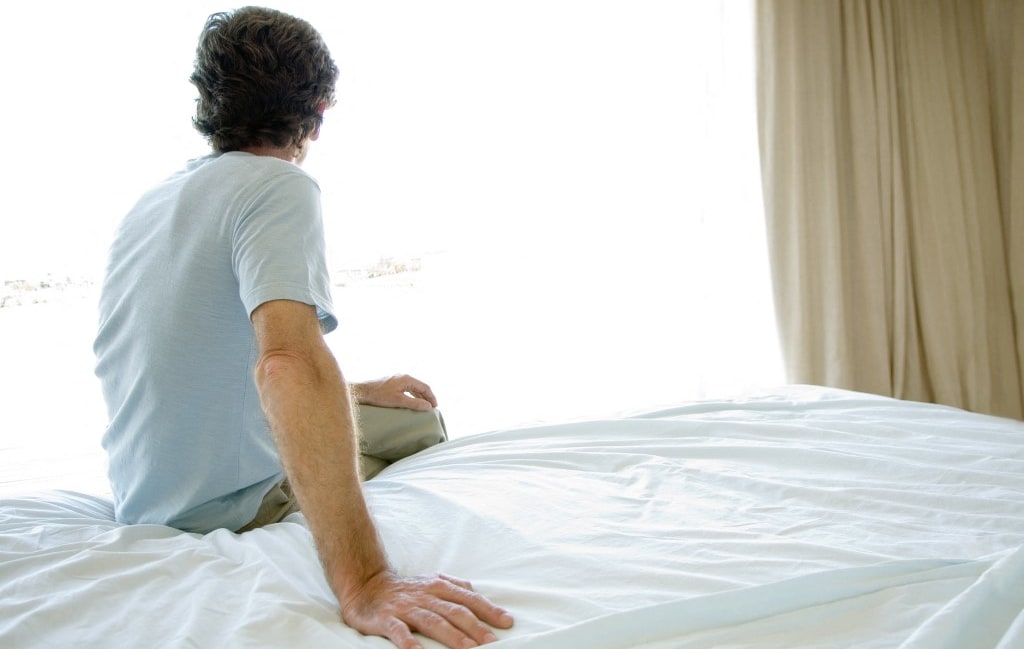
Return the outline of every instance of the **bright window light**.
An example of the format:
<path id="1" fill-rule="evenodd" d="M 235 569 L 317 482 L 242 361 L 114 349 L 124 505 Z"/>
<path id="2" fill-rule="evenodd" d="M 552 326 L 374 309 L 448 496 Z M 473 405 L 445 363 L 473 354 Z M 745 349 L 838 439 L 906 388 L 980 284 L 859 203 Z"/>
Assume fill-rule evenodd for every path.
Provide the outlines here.
<path id="1" fill-rule="evenodd" d="M 752 11 L 749 2 L 478 0 L 331 2 L 295 0 L 273 5 L 309 20 L 322 32 L 342 71 L 337 106 L 330 110 L 305 166 L 320 181 L 341 327 L 328 338 L 350 380 L 409 371 L 434 386 L 453 436 L 533 421 L 581 418 L 733 393 L 781 381 L 764 241 L 754 100 Z M 207 148 L 191 126 L 194 92 L 188 80 L 197 36 L 207 15 L 225 6 L 191 0 L 139 11 L 132 3 L 65 3 L 61 21 L 39 21 L 33 5 L 13 4 L 2 48 L 8 92 L 0 109 L 15 156 L 9 158 L 0 244 L 0 354 L 6 407 L 1 443 L 10 446 L 61 436 L 94 450 L 105 423 L 90 356 L 95 291 L 114 226 L 142 191 Z"/>

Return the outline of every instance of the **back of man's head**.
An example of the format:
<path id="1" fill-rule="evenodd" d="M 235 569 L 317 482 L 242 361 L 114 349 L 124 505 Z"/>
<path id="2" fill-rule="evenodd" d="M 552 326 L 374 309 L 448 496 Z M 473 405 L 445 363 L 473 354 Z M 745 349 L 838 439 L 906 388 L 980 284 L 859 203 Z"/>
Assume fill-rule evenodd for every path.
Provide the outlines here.
<path id="1" fill-rule="evenodd" d="M 320 126 L 324 108 L 333 104 L 338 70 L 320 34 L 306 21 L 275 10 L 256 7 L 247 7 L 230 12 L 218 13 L 210 16 L 199 39 L 191 81 L 198 90 L 197 108 L 193 123 L 197 130 L 205 136 L 214 150 L 226 152 L 248 147 L 300 147 Z"/>

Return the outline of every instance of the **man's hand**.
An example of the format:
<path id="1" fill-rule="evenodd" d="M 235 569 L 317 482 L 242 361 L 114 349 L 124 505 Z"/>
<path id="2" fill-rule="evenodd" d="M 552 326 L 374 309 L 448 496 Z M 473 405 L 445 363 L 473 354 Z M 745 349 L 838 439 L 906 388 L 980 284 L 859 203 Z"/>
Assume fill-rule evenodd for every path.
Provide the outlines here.
<path id="1" fill-rule="evenodd" d="M 477 646 L 495 639 L 489 626 L 506 629 L 513 623 L 509 615 L 472 590 L 470 583 L 447 576 L 400 578 L 391 572 L 360 487 L 356 458 L 358 448 L 350 395 L 369 405 L 427 410 L 436 406 L 436 399 L 428 385 L 404 374 L 349 387 L 324 340 L 312 306 L 286 299 L 266 302 L 253 311 L 252 320 L 260 354 L 255 376 L 260 399 L 285 469 L 306 518 L 331 587 L 338 596 L 344 621 L 360 632 L 389 638 L 402 649 L 419 649 L 414 631 L 458 649 Z"/>
<path id="2" fill-rule="evenodd" d="M 420 411 L 426 411 L 437 406 L 437 400 L 428 384 L 408 375 L 402 374 L 382 379 L 352 384 L 351 388 L 354 399 L 359 404 L 393 408 L 403 408 Z"/>
<path id="3" fill-rule="evenodd" d="M 412 634 L 417 632 L 444 644 L 452 649 L 466 649 L 495 641 L 496 637 L 487 625 L 504 629 L 510 628 L 514 622 L 512 616 L 474 591 L 468 582 L 442 574 L 431 577 L 401 578 L 386 570 L 373 576 L 362 588 L 347 595 L 347 599 L 342 602 L 342 617 L 347 625 L 365 634 L 386 637 L 400 649 L 421 649 L 421 645 Z"/>

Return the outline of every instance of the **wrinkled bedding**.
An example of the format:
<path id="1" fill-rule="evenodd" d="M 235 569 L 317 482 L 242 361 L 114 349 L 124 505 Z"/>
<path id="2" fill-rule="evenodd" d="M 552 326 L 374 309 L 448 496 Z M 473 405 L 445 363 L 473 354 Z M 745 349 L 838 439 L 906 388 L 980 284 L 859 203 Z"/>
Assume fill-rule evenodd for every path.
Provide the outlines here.
<path id="1" fill-rule="evenodd" d="M 517 616 L 517 625 L 492 646 L 512 648 L 848 647 L 1010 649 L 1024 643 L 1024 423 L 943 407 L 807 386 L 792 386 L 767 394 L 733 401 L 708 401 L 616 418 L 505 430 L 456 439 L 394 464 L 364 486 L 367 498 L 394 566 L 403 573 L 442 572 L 458 575 Z M 386 640 L 361 636 L 341 623 L 300 512 L 278 524 L 241 535 L 220 531 L 202 536 L 153 525 L 125 526 L 113 522 L 111 502 L 104 495 L 39 490 L 0 499 L 0 647 L 388 647 Z"/>

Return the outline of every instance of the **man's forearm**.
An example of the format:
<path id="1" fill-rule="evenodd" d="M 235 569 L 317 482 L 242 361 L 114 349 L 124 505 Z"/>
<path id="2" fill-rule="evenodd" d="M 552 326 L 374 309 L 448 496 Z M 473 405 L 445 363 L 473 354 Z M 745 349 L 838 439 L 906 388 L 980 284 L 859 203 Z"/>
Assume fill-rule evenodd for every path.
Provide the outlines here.
<path id="1" fill-rule="evenodd" d="M 284 467 L 312 532 L 331 587 L 342 602 L 354 589 L 358 589 L 376 574 L 389 568 L 362 494 L 357 465 L 357 440 L 348 389 L 338 366 L 327 347 L 309 353 L 271 352 L 262 357 L 257 367 L 256 380 L 262 404 L 273 432 Z"/>
<path id="2" fill-rule="evenodd" d="M 312 532 L 330 585 L 338 598 L 344 622 L 363 633 L 384 636 L 403 649 L 422 646 L 413 636 L 413 629 L 450 647 L 476 646 L 496 639 L 488 624 L 508 629 L 513 623 L 510 615 L 473 591 L 469 583 L 452 576 L 402 577 L 391 572 L 364 500 L 357 470 L 357 443 L 350 394 L 337 363 L 322 338 L 313 308 L 303 303 L 282 300 L 267 302 L 253 311 L 252 319 L 261 354 L 255 373 L 261 403 L 275 437 L 281 459 Z M 428 385 L 399 375 L 378 383 L 377 397 L 402 407 L 406 399 L 421 400 L 428 408 L 437 404 Z"/>

